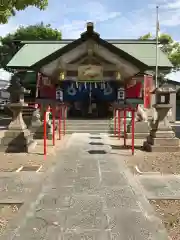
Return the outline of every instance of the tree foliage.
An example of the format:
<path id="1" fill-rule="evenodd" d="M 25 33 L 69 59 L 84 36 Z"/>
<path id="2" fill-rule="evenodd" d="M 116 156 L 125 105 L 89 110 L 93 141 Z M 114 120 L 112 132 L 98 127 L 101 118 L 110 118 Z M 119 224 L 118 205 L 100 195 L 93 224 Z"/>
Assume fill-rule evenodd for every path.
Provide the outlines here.
<path id="1" fill-rule="evenodd" d="M 4 24 L 7 23 L 10 17 L 15 15 L 17 11 L 23 10 L 30 6 L 33 6 L 39 8 L 40 10 L 44 10 L 48 4 L 48 0 L 15 0 L 17 1 L 11 0 L 1 0 L 0 9 L 0 24 Z"/>
<path id="2" fill-rule="evenodd" d="M 0 68 L 4 68 L 4 69 L 8 70 L 6 67 L 7 64 L 13 56 L 18 50 L 20 46 L 19 43 L 21 41 L 28 41 L 35 40 L 33 41 L 40 40 L 49 40 L 47 41 L 56 40 L 60 40 L 61 38 L 61 33 L 59 30 L 51 28 L 51 25 L 45 25 L 42 23 L 34 25 L 31 25 L 27 27 L 19 27 L 14 34 L 11 33 L 0 39 L 2 44 L 0 47 Z"/>
<path id="3" fill-rule="evenodd" d="M 179 42 L 175 42 L 170 35 L 164 33 L 160 34 L 158 40 L 161 50 L 167 55 L 169 59 L 172 63 L 174 67 L 173 71 L 174 70 L 176 71 L 180 69 L 180 44 Z M 151 33 L 148 33 L 143 36 L 140 37 L 141 40 L 145 40 L 154 39 Z"/>

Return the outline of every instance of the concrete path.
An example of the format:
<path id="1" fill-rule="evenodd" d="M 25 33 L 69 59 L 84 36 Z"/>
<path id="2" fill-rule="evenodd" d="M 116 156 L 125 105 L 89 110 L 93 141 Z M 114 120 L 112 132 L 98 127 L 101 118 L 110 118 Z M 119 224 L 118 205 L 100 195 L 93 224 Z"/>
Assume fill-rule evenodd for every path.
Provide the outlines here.
<path id="1" fill-rule="evenodd" d="M 29 196 L 33 191 L 35 185 L 39 184 L 42 178 L 43 173 L 27 172 L 19 172 L 21 173 L 13 172 L 1 172 L 0 175 L 0 204 L 23 203 L 29 198 Z"/>
<path id="2" fill-rule="evenodd" d="M 178 175 L 171 175 L 173 174 L 167 175 L 169 174 L 165 175 L 149 174 L 151 175 L 146 174 L 144 175 L 136 176 L 144 188 L 145 192 L 146 195 L 148 199 L 180 199 L 180 176 Z"/>
<path id="3" fill-rule="evenodd" d="M 154 212 L 144 195 L 134 177 L 126 167 L 121 157 L 111 153 L 111 148 L 107 145 L 109 141 L 107 135 L 101 135 L 91 136 L 88 134 L 73 134 L 68 147 L 59 157 L 59 161 L 53 171 L 44 183 L 44 185 L 36 200 L 31 206 L 26 215 L 22 220 L 13 235 L 9 231 L 7 236 L 1 237 L 1 240 L 68 240 L 129 240 L 164 240 L 169 239 L 165 230 L 159 219 L 155 217 Z"/>

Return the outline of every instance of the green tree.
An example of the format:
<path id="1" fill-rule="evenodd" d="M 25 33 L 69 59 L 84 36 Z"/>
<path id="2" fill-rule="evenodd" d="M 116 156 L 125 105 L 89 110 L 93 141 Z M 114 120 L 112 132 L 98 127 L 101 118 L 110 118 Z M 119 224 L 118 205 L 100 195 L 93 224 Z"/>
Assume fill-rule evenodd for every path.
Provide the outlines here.
<path id="1" fill-rule="evenodd" d="M 175 42 L 169 34 L 161 33 L 163 34 L 160 34 L 158 39 L 161 50 L 167 55 L 169 59 L 172 63 L 174 67 L 174 69 L 172 70 L 176 71 L 180 69 L 180 44 L 179 42 Z M 151 33 L 148 33 L 143 36 L 140 37 L 141 40 L 145 40 L 154 39 Z"/>
<path id="2" fill-rule="evenodd" d="M 20 42 L 21 40 L 25 41 L 32 40 L 50 40 L 48 41 L 55 40 L 60 40 L 61 38 L 61 33 L 59 30 L 51 28 L 51 25 L 45 25 L 41 23 L 35 25 L 31 25 L 27 27 L 19 27 L 15 33 L 11 33 L 0 39 L 2 44 L 0 47 L 0 68 L 4 68 L 6 70 L 11 70 L 6 68 L 7 63 L 8 63 L 13 56 L 19 49 L 21 47 Z"/>
<path id="3" fill-rule="evenodd" d="M 0 11 L 0 24 L 3 23 L 3 24 L 7 23 L 10 17 L 15 15 L 17 11 L 23 10 L 30 6 L 33 6 L 39 8 L 40 10 L 44 10 L 48 4 L 48 0 L 15 0 L 17 1 L 11 0 L 1 0 Z"/>

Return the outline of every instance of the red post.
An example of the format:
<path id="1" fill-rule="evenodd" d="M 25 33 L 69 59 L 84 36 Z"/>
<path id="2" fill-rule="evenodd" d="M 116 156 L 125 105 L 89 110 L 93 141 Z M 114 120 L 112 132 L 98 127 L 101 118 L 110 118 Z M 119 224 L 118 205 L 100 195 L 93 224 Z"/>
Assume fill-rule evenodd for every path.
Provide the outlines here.
<path id="1" fill-rule="evenodd" d="M 59 132 L 59 141 L 61 138 L 61 116 L 62 114 L 61 113 L 62 109 L 60 104 L 59 109 L 59 130 L 58 128 Z"/>
<path id="2" fill-rule="evenodd" d="M 116 111 L 118 110 L 114 109 L 114 135 L 116 135 Z"/>
<path id="3" fill-rule="evenodd" d="M 63 111 L 64 109 L 63 113 L 64 117 L 63 115 L 64 123 L 64 136 L 66 133 L 66 106 L 64 104 Z"/>
<path id="4" fill-rule="evenodd" d="M 132 109 L 132 155 L 134 155 L 134 139 L 135 125 L 135 111 L 136 110 Z"/>
<path id="5" fill-rule="evenodd" d="M 46 122 L 46 110 L 45 108 L 44 115 L 44 159 L 46 159 L 47 149 L 47 142 L 46 144 L 47 140 L 47 135 Z"/>
<path id="6" fill-rule="evenodd" d="M 53 142 L 53 146 L 55 146 L 55 112 L 56 112 L 54 107 L 52 107 L 52 118 L 53 132 L 53 140 L 52 138 Z"/>
<path id="7" fill-rule="evenodd" d="M 121 111 L 122 110 L 118 109 L 118 137 L 120 140 L 120 115 Z"/>
<path id="8" fill-rule="evenodd" d="M 124 108 L 124 146 L 126 146 L 126 108 Z"/>

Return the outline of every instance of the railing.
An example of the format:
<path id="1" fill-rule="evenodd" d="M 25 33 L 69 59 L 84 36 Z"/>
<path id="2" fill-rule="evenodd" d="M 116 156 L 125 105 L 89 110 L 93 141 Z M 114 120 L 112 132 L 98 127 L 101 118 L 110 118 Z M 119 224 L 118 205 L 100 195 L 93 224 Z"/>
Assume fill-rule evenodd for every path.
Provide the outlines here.
<path id="1" fill-rule="evenodd" d="M 122 116 L 123 122 L 123 133 L 124 147 L 127 147 L 127 125 L 126 121 L 127 113 L 130 112 L 131 114 L 132 133 L 132 137 L 131 146 L 132 155 L 134 155 L 134 140 L 135 122 L 135 113 L 137 108 L 136 107 L 126 106 L 125 107 L 119 108 L 114 110 L 114 135 L 118 135 L 118 139 L 122 138 L 121 137 L 121 111 L 123 114 L 123 118 Z"/>

